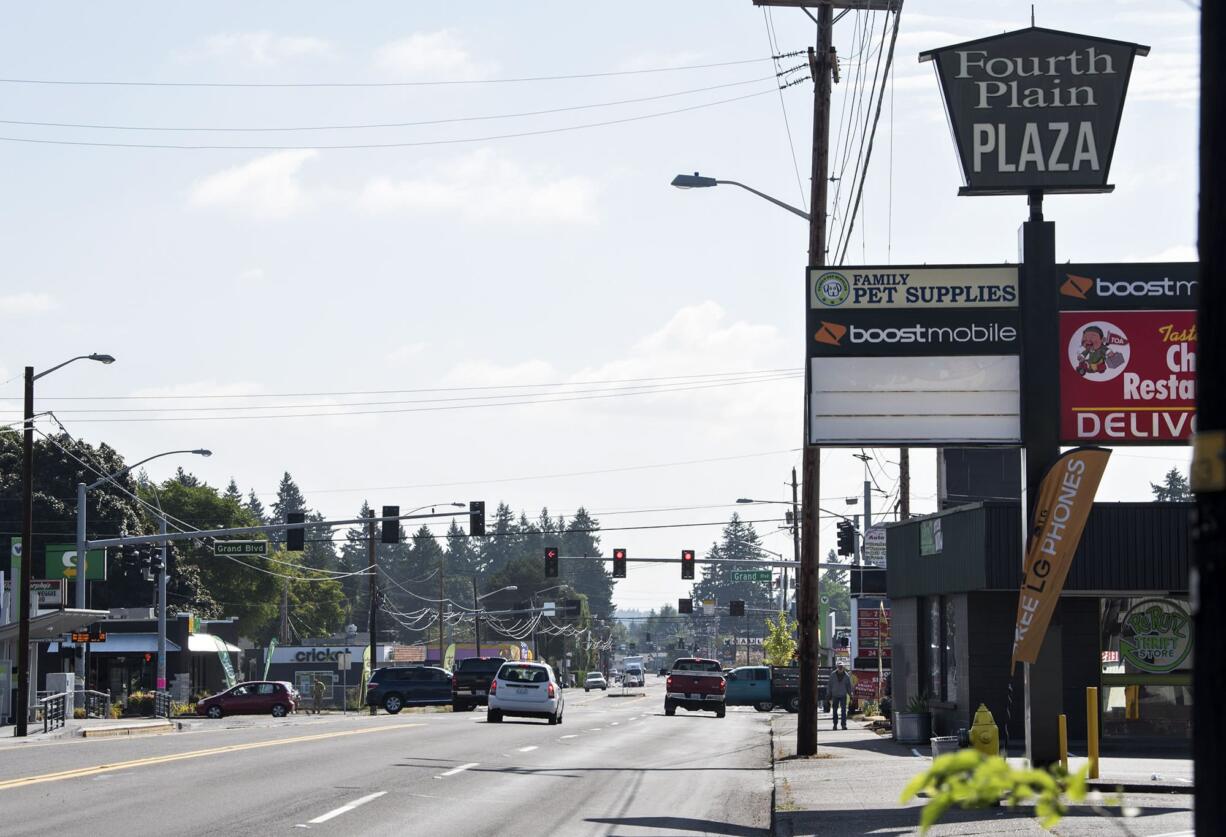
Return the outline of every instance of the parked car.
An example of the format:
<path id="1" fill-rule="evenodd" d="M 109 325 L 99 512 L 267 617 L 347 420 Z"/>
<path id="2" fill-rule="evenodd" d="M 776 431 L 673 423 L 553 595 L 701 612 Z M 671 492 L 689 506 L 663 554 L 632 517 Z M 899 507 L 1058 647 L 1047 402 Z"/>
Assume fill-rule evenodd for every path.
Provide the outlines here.
<path id="1" fill-rule="evenodd" d="M 477 705 L 487 705 L 487 693 L 492 680 L 507 659 L 499 656 L 469 658 L 459 660 L 454 667 L 451 680 L 451 702 L 453 711 L 472 711 Z"/>
<path id="2" fill-rule="evenodd" d="M 608 684 L 603 674 L 598 672 L 590 672 L 586 675 L 584 685 L 585 692 L 590 692 L 591 689 L 598 688 L 606 692 L 608 688 Z"/>
<path id="3" fill-rule="evenodd" d="M 551 725 L 562 723 L 564 711 L 564 699 L 562 689 L 552 668 L 549 664 L 530 662 L 509 662 L 502 665 L 489 687 L 487 720 L 491 723 L 500 723 L 504 717 L 527 717 L 546 718 Z"/>
<path id="4" fill-rule="evenodd" d="M 270 714 L 275 717 L 283 717 L 297 710 L 300 700 L 299 694 L 292 684 L 284 681 L 249 681 L 237 685 L 220 693 L 203 698 L 196 703 L 196 714 L 216 719 L 229 715 L 246 714 Z"/>
<path id="5" fill-rule="evenodd" d="M 680 658 L 675 660 L 666 681 L 665 715 L 674 716 L 677 707 L 692 711 L 715 711 L 716 717 L 723 718 L 726 712 L 725 697 L 726 682 L 720 664 L 717 660 L 697 658 Z"/>
<path id="6" fill-rule="evenodd" d="M 451 673 L 445 669 L 433 666 L 415 665 L 377 668 L 372 674 L 368 682 L 365 702 L 367 706 L 381 707 L 391 714 L 398 714 L 404 706 L 445 705 L 451 702 Z"/>

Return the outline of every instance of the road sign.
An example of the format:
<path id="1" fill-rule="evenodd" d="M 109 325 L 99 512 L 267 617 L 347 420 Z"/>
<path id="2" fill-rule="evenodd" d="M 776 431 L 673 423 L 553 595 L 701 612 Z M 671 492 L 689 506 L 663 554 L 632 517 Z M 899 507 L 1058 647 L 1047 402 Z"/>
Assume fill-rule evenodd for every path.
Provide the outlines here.
<path id="1" fill-rule="evenodd" d="M 244 541 L 231 540 L 227 541 L 214 541 L 214 554 L 219 556 L 224 555 L 239 555 L 243 556 L 266 555 L 268 542 L 264 540 L 256 540 Z"/>
<path id="2" fill-rule="evenodd" d="M 45 550 L 45 563 L 46 577 L 50 579 L 66 578 L 75 579 L 77 572 L 77 553 L 75 544 L 48 544 Z M 87 552 L 86 569 L 86 580 L 106 580 L 106 551 L 102 549 L 92 549 Z"/>
<path id="3" fill-rule="evenodd" d="M 30 583 L 30 589 L 35 593 L 39 607 L 62 606 L 65 602 L 65 592 L 66 582 L 62 579 L 32 579 Z M 5 581 L 4 586 L 5 590 L 11 591 L 14 585 L 12 581 Z M 19 583 L 16 588 L 20 589 Z"/>
<path id="4" fill-rule="evenodd" d="M 352 652 L 345 651 L 337 653 L 336 657 L 338 670 L 346 670 L 350 668 L 352 664 Z"/>
<path id="5" fill-rule="evenodd" d="M 731 574 L 731 580 L 734 582 L 771 582 L 771 570 L 733 570 Z"/>

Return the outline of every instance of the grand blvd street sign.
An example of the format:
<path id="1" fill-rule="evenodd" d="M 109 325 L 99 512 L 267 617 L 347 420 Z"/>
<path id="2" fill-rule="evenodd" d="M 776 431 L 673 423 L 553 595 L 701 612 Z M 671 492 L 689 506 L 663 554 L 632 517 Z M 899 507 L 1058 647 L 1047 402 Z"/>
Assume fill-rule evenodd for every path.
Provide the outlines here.
<path id="1" fill-rule="evenodd" d="M 771 582 L 771 571 L 767 570 L 732 570 L 730 579 L 734 582 Z"/>
<path id="2" fill-rule="evenodd" d="M 229 541 L 214 541 L 214 554 L 220 556 L 224 555 L 237 556 L 267 555 L 268 541 L 262 540 L 240 541 L 233 540 Z"/>
<path id="3" fill-rule="evenodd" d="M 1024 194 L 1036 190 L 1050 193 L 1111 192 L 1107 180 L 1134 56 L 1149 54 L 1148 46 L 1033 27 L 920 53 L 920 61 L 934 61 L 966 183 L 959 194 Z"/>

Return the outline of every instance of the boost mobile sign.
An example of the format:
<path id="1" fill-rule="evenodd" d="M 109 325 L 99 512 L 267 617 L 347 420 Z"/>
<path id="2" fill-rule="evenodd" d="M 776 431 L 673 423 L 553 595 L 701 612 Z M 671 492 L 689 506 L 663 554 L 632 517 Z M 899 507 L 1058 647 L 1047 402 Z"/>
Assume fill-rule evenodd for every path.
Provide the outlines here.
<path id="1" fill-rule="evenodd" d="M 1147 46 L 1033 27 L 921 53 L 920 61 L 934 61 L 966 184 L 959 194 L 1024 194 L 1034 190 L 1057 193 L 1112 191 L 1107 179 L 1134 57 L 1149 54 Z"/>

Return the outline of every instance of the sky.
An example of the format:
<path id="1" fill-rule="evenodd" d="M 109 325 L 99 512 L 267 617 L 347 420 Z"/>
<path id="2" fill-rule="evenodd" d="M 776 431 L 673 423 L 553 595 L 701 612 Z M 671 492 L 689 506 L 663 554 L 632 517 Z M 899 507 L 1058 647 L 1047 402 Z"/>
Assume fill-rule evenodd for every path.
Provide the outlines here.
<path id="1" fill-rule="evenodd" d="M 812 95 L 807 81 L 778 91 L 774 73 L 803 63 L 803 57 L 769 58 L 811 46 L 815 28 L 799 9 L 760 10 L 748 0 L 626 2 L 611 9 L 571 3 L 399 3 L 21 4 L 0 33 L 4 186 L 0 199 L 0 423 L 19 419 L 22 366 L 43 370 L 77 354 L 112 353 L 114 365 L 76 363 L 38 382 L 36 410 L 52 410 L 74 438 L 110 444 L 131 462 L 168 449 L 209 447 L 213 457 L 162 458 L 147 468 L 159 480 L 181 465 L 220 488 L 231 479 L 271 503 L 283 471 L 291 472 L 311 506 L 331 518 L 354 517 L 363 501 L 403 508 L 468 500 L 567 517 L 583 505 L 603 523 L 603 548 L 660 558 L 710 546 L 733 511 L 754 522 L 766 549 L 791 555 L 779 505 L 736 506 L 739 497 L 787 501 L 802 442 L 805 222 L 739 189 L 676 190 L 668 182 L 683 171 L 736 180 L 807 210 Z M 1048 197 L 1045 217 L 1056 222 L 1058 261 L 1146 261 L 1195 259 L 1198 26 L 1196 11 L 1180 0 L 1035 3 L 1038 25 L 1150 45 L 1153 52 L 1136 62 L 1112 167 L 1113 194 Z M 957 197 L 960 175 L 931 65 L 917 62 L 918 52 L 1029 25 L 1030 2 L 906 2 L 861 209 L 848 236 L 846 264 L 995 263 L 1016 260 L 1021 197 Z M 866 116 L 854 95 L 856 74 L 871 72 L 883 19 L 849 13 L 834 29 L 843 72 L 831 105 L 834 160 Z M 1099 500 L 1150 500 L 1149 483 L 1190 458 L 1185 447 L 1119 449 L 1099 490 Z M 674 564 L 633 564 L 614 596 L 622 608 L 653 608 L 688 593 Z M 822 451 L 821 506 L 856 514 L 865 472 L 853 449 Z M 898 450 L 870 450 L 877 512 L 897 504 Z M 912 454 L 912 512 L 936 508 L 934 453 Z M 848 223 L 850 188 L 832 184 L 836 233 Z M 823 520 L 822 553 L 834 546 L 834 518 Z M 159 84 L 32 84 L 13 81 L 155 82 Z"/>

